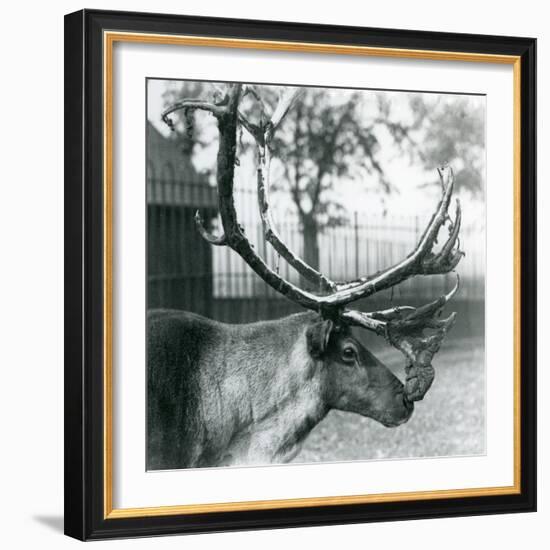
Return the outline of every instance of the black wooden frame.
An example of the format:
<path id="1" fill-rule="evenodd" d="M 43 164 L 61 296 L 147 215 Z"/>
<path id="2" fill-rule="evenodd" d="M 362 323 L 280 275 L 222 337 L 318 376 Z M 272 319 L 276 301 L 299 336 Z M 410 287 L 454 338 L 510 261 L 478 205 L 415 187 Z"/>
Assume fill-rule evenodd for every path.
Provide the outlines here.
<path id="1" fill-rule="evenodd" d="M 82 540 L 154 535 L 337 524 L 376 521 L 532 511 L 536 509 L 536 145 L 536 39 L 335 26 L 151 14 L 84 10 L 65 16 L 65 533 Z M 521 375 L 520 388 L 521 410 L 521 494 L 295 508 L 112 519 L 104 519 L 103 448 L 103 151 L 103 76 L 102 35 L 104 30 L 289 41 L 426 50 L 470 52 L 521 56 Z"/>

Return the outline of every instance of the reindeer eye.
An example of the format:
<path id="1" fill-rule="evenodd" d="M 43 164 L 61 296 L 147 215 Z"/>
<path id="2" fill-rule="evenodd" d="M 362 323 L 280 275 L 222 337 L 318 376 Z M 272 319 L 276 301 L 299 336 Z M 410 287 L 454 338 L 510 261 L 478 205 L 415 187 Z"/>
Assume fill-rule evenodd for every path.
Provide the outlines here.
<path id="1" fill-rule="evenodd" d="M 355 350 L 352 346 L 347 346 L 343 348 L 342 353 L 342 359 L 347 362 L 350 362 L 355 360 L 356 354 Z"/>

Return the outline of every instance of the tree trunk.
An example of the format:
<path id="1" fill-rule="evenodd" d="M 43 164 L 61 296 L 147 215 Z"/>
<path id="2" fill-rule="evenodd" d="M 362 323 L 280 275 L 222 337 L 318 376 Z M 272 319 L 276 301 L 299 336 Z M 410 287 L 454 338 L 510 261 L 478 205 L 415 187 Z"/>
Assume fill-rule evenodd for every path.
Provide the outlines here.
<path id="1" fill-rule="evenodd" d="M 318 271 L 319 268 L 319 257 L 318 234 L 319 229 L 315 214 L 302 214 L 301 219 L 303 235 L 303 257 L 305 262 Z M 320 290 L 313 287 L 312 283 L 302 277 L 301 282 L 302 288 L 313 290 Z"/>

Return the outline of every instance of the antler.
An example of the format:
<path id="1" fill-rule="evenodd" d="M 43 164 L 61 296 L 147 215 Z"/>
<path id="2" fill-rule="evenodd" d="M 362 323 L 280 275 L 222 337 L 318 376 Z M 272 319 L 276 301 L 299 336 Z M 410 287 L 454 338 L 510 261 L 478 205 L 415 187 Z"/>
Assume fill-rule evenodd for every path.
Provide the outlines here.
<path id="1" fill-rule="evenodd" d="M 384 336 L 389 343 L 404 353 L 407 361 L 405 390 L 407 398 L 412 401 L 422 399 L 433 381 L 434 372 L 430 362 L 454 321 L 454 313 L 446 319 L 439 319 L 442 309 L 457 291 L 459 282 L 449 294 L 419 308 L 406 307 L 368 313 L 344 308 L 347 304 L 398 284 L 416 275 L 443 274 L 454 270 L 464 253 L 459 249 L 459 233 L 461 221 L 461 208 L 457 199 L 455 219 L 449 224 L 449 236 L 439 252 L 433 251 L 440 229 L 450 218 L 448 214 L 454 183 L 452 170 L 448 167 L 438 169 L 442 187 L 442 197 L 431 219 L 414 249 L 404 260 L 378 273 L 352 281 L 335 283 L 299 258 L 280 238 L 271 215 L 269 201 L 269 180 L 271 156 L 271 142 L 275 132 L 301 92 L 299 88 L 283 88 L 276 107 L 269 121 L 253 124 L 239 110 L 239 103 L 244 94 L 241 84 L 229 84 L 225 94 L 214 103 L 198 100 L 183 100 L 167 109 L 162 115 L 162 119 L 173 128 L 168 115 L 179 109 L 190 110 L 201 109 L 212 113 L 218 121 L 219 145 L 217 160 L 217 179 L 219 210 L 224 233 L 220 236 L 211 235 L 204 227 L 199 212 L 195 215 L 200 234 L 211 244 L 230 247 L 269 285 L 281 294 L 303 307 L 340 319 L 348 324 L 362 327 Z M 238 221 L 233 198 L 234 168 L 236 161 L 236 137 L 238 123 L 246 128 L 256 142 L 258 167 L 258 198 L 261 218 L 266 238 L 278 253 L 299 273 L 317 286 L 322 294 L 314 294 L 296 286 L 271 269 L 254 250 Z M 257 97 L 256 91 L 247 88 L 244 92 Z M 434 334 L 424 336 L 425 329 L 434 329 Z"/>
<path id="2" fill-rule="evenodd" d="M 369 313 L 352 310 L 343 312 L 342 317 L 348 324 L 372 330 L 385 337 L 390 344 L 401 351 L 406 357 L 405 373 L 406 371 L 405 394 L 410 401 L 417 401 L 422 399 L 434 380 L 435 372 L 431 363 L 433 357 L 439 349 L 447 333 L 452 328 L 457 314 L 452 312 L 447 318 L 439 318 L 445 306 L 457 292 L 459 287 L 459 278 L 457 274 L 457 281 L 453 289 L 447 294 L 432 302 L 418 308 L 407 306 Z M 425 335 L 424 330 L 433 330 L 432 334 Z"/>
<path id="3" fill-rule="evenodd" d="M 301 88 L 283 87 L 279 96 L 279 100 L 271 118 L 266 122 L 260 125 L 255 125 L 248 120 L 239 112 L 239 120 L 255 140 L 257 149 L 257 191 L 260 215 L 266 239 L 280 255 L 301 275 L 307 280 L 313 283 L 321 292 L 336 290 L 336 284 L 298 257 L 281 239 L 276 228 L 271 214 L 269 202 L 271 151 L 271 142 L 276 130 L 291 107 L 303 92 Z"/>
<path id="4" fill-rule="evenodd" d="M 303 261 L 282 242 L 271 216 L 269 202 L 271 150 L 271 140 L 277 127 L 304 89 L 284 87 L 280 94 L 278 103 L 270 120 L 261 125 L 255 125 L 249 121 L 239 111 L 239 121 L 248 131 L 256 142 L 258 159 L 257 182 L 259 209 L 266 239 L 283 258 L 306 279 L 314 283 L 321 292 L 330 291 L 329 305 L 342 305 L 370 295 L 383 289 L 391 287 L 417 274 L 435 274 L 446 273 L 455 268 L 464 253 L 453 248 L 457 242 L 461 221 L 461 209 L 457 198 L 455 220 L 450 229 L 450 236 L 438 255 L 431 252 L 440 228 L 448 218 L 448 208 L 454 185 L 454 177 L 450 167 L 438 169 L 443 191 L 441 200 L 436 211 L 413 252 L 401 262 L 371 277 L 365 277 L 354 281 L 338 283 L 332 281 Z"/>

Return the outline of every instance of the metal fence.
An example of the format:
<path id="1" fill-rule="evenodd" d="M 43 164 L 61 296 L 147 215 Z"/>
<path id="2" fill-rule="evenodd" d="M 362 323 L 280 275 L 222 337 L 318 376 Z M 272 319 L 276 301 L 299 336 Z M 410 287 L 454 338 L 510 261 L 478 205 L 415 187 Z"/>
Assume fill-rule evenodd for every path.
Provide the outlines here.
<path id="1" fill-rule="evenodd" d="M 193 223 L 194 211 L 199 208 L 215 232 L 218 225 L 216 213 L 216 192 L 205 181 L 184 183 L 166 179 L 148 180 L 148 307 L 172 307 L 194 311 L 225 321 L 241 322 L 268 317 L 275 317 L 295 310 L 294 306 L 282 298 L 256 275 L 235 252 L 225 247 L 211 247 L 199 237 Z M 429 218 L 429 214 L 407 217 L 380 216 L 358 211 L 349 213 L 347 221 L 342 226 L 326 228 L 319 233 L 320 271 L 333 280 L 345 280 L 374 273 L 391 265 L 403 258 L 412 250 Z M 461 228 L 461 247 L 467 253 L 459 265 L 461 280 L 460 300 L 483 302 L 485 287 L 485 247 L 483 222 L 474 222 Z M 282 261 L 264 238 L 257 206 L 255 189 L 235 189 L 235 202 L 245 233 L 261 256 L 286 279 L 298 284 L 299 277 L 286 262 Z M 376 301 L 407 301 L 415 303 L 435 298 L 449 289 L 454 282 L 454 275 L 416 277 L 378 295 Z M 282 238 L 297 254 L 303 256 L 302 232 L 297 216 L 289 207 L 274 212 Z"/>

